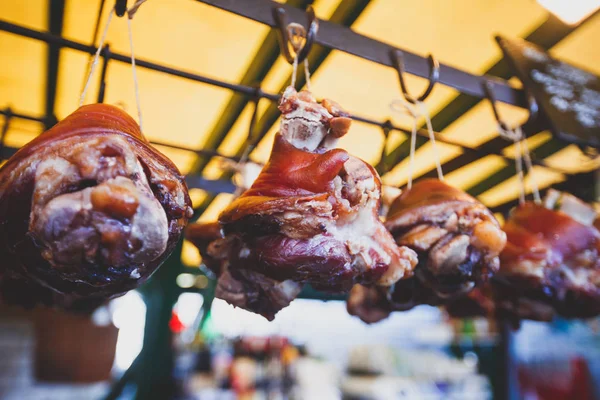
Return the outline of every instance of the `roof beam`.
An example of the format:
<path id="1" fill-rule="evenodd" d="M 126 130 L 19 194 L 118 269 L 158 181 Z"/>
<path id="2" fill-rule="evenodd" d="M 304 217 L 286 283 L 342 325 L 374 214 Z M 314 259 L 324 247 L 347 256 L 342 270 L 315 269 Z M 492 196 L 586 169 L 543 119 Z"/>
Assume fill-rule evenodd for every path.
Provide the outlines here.
<path id="1" fill-rule="evenodd" d="M 590 203 L 596 201 L 596 171 L 569 175 L 566 180 L 553 185 L 554 189 L 565 192 L 570 193 L 584 201 Z M 518 198 L 492 208 L 492 212 L 499 212 L 506 216 L 509 213 L 511 209 L 519 204 L 519 200 Z M 546 188 L 539 191 L 542 199 L 550 188 Z"/>
<path id="2" fill-rule="evenodd" d="M 513 162 L 506 165 L 507 166 L 492 174 L 482 181 L 465 190 L 473 196 L 477 196 L 508 179 L 516 175 L 516 168 Z M 564 148 L 564 143 L 556 140 L 551 140 L 536 148 L 533 152 L 538 159 L 542 159 L 547 157 Z"/>
<path id="3" fill-rule="evenodd" d="M 596 12 L 576 26 L 567 25 L 551 14 L 543 23 L 524 39 L 536 44 L 544 49 L 548 50 L 565 38 L 583 24 L 587 22 L 600 12 Z M 476 106 L 482 99 L 464 94 L 459 94 L 448 103 L 444 108 L 431 118 L 434 131 L 441 132 L 454 122 L 458 118 Z M 470 163 L 477 159 L 475 153 L 465 153 L 441 165 L 445 173 L 449 173 Z M 385 165 L 394 165 L 410 155 L 410 141 L 405 141 L 385 157 Z M 509 79 L 513 74 L 508 65 L 502 58 L 490 66 L 484 74 Z M 495 138 L 478 147 L 496 148 L 510 146 L 502 138 Z M 427 142 L 427 138 L 417 137 L 416 146 L 417 150 Z M 435 170 L 431 169 L 421 176 L 433 177 L 437 176 Z M 378 171 L 383 167 L 381 161 L 377 166 Z"/>
<path id="4" fill-rule="evenodd" d="M 47 50 L 46 92 L 45 107 L 45 128 L 48 129 L 56 123 L 55 109 L 60 53 L 60 46 L 49 42 Z M 65 0 L 49 0 L 48 26 L 50 33 L 58 36 L 62 35 L 64 16 L 65 4 Z"/>

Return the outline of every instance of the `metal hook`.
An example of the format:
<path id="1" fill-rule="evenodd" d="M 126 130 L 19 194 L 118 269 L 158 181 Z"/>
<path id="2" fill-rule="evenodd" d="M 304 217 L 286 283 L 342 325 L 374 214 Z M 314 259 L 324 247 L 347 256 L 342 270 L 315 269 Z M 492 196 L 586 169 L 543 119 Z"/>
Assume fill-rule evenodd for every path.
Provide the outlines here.
<path id="1" fill-rule="evenodd" d="M 125 14 L 127 10 L 127 0 L 116 0 L 115 5 L 115 12 L 118 17 L 123 17 Z"/>
<path id="2" fill-rule="evenodd" d="M 482 87 L 486 96 L 490 103 L 495 118 L 500 127 L 504 130 L 508 130 L 510 129 L 506 123 L 502 119 L 497 108 L 496 104 L 496 100 L 493 92 L 492 83 L 488 80 L 484 80 Z M 525 133 L 528 130 L 525 128 L 535 123 L 539 115 L 539 107 L 534 97 L 530 92 L 526 96 L 529 114 L 527 121 L 520 126 Z"/>
<path id="3" fill-rule="evenodd" d="M 436 58 L 430 54 L 428 57 L 429 67 L 430 67 L 428 79 L 429 79 L 429 84 L 425 91 L 418 97 L 413 97 L 408 91 L 408 89 L 404 79 L 405 69 L 402 51 L 395 49 L 391 51 L 391 56 L 392 62 L 397 71 L 401 90 L 404 97 L 409 103 L 413 104 L 424 101 L 431 93 L 435 85 L 439 80 L 439 73 L 440 65 Z"/>
<path id="4" fill-rule="evenodd" d="M 106 79 L 108 64 L 111 57 L 110 45 L 106 44 L 103 49 L 101 53 L 103 57 L 103 64 L 100 79 L 100 85 L 97 98 L 97 103 L 103 103 L 104 101 L 106 89 Z"/>
<path id="5" fill-rule="evenodd" d="M 300 63 L 307 57 L 312 47 L 318 31 L 318 20 L 315 15 L 313 7 L 309 6 L 306 11 L 307 17 L 307 28 L 305 42 L 301 49 L 297 51 L 296 55 L 293 55 L 289 48 L 291 41 L 287 30 L 286 11 L 281 7 L 277 7 L 273 9 L 273 16 L 275 20 L 277 29 L 279 33 L 279 37 L 281 53 L 290 64 L 293 64 L 297 55 L 297 62 Z"/>

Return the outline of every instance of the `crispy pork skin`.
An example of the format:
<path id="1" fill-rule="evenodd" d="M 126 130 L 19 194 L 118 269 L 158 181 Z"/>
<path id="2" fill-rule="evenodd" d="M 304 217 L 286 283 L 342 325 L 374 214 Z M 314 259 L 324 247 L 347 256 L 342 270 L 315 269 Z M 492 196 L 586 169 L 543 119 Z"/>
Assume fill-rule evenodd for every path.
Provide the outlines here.
<path id="1" fill-rule="evenodd" d="M 282 97 L 280 108 L 282 115 L 281 130 L 276 136 L 270 159 L 252 186 L 220 214 L 219 220 L 226 237 L 236 237 L 242 244 L 239 263 L 278 281 L 292 280 L 303 283 L 309 283 L 322 290 L 335 291 L 348 291 L 354 282 L 389 285 L 410 274 L 416 262 L 416 256 L 410 249 L 398 247 L 379 219 L 381 184 L 378 175 L 370 165 L 340 149 L 334 148 L 337 139 L 346 134 L 350 127 L 348 115 L 334 102 L 324 99 L 320 104 L 306 91 L 298 93 L 289 87 Z M 231 270 L 240 268 L 232 263 Z"/>

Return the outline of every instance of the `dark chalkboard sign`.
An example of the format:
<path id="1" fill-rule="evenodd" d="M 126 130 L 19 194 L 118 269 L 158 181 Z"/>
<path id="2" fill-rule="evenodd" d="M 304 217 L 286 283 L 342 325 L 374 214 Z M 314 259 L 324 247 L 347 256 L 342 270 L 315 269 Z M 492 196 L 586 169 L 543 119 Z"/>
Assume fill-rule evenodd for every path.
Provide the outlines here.
<path id="1" fill-rule="evenodd" d="M 551 57 L 547 52 L 536 45 L 521 39 L 509 39 L 498 37 L 496 38 L 509 64 L 513 68 L 516 75 L 522 81 L 524 86 L 535 98 L 540 108 L 548 119 L 552 133 L 560 139 L 581 145 L 600 147 L 600 78 L 587 71 Z"/>

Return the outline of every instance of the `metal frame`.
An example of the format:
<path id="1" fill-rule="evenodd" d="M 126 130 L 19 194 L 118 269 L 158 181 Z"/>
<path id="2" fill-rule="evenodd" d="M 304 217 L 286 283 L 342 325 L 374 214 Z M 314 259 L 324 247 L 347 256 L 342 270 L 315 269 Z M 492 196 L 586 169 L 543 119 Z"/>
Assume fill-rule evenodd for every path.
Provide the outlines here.
<path id="1" fill-rule="evenodd" d="M 144 398 L 167 393 L 170 387 L 168 378 L 173 362 L 169 331 L 166 322 L 170 317 L 172 307 L 180 291 L 175 282 L 176 275 L 183 271 L 179 258 L 179 252 L 174 252 L 172 256 L 143 290 L 149 309 L 144 349 L 137 360 L 109 394 L 110 398 L 116 398 L 129 380 L 135 381 L 138 388 L 137 398 Z M 194 171 L 200 172 L 212 157 L 221 155 L 215 150 L 233 125 L 237 117 L 248 101 L 263 98 L 276 102 L 279 98 L 278 94 L 267 93 L 255 86 L 265 77 L 279 53 L 279 48 L 275 46 L 275 32 L 270 32 L 254 60 L 265 62 L 250 68 L 239 84 L 227 82 L 137 58 L 136 63 L 140 67 L 235 91 L 228 105 L 228 110 L 212 131 L 207 148 L 199 150 L 159 143 L 154 144 L 195 152 L 201 158 Z M 379 41 L 363 36 L 340 24 L 350 25 L 368 4 L 369 0 L 361 0 L 355 9 L 343 1 L 331 21 L 319 21 L 320 29 L 315 39 L 316 47 L 308 56 L 313 68 L 318 67 L 333 48 L 393 68 L 395 60 L 390 55 L 402 51 L 404 69 L 407 73 L 426 78 L 430 75 L 430 60 Z M 46 128 L 55 123 L 54 110 L 60 48 L 69 48 L 93 55 L 97 49 L 94 45 L 88 45 L 61 37 L 65 0 L 50 0 L 49 32 L 42 32 L 5 21 L 0 20 L 0 30 L 49 43 L 45 116 L 39 117 L 21 114 L 8 108 L 0 111 L 5 117 L 4 134 L 12 117 L 43 123 Z M 462 94 L 450 103 L 447 110 L 433 117 L 434 129 L 442 130 L 458 115 L 466 112 L 486 96 L 483 83 L 488 82 L 496 100 L 526 108 L 527 104 L 523 90 L 514 88 L 505 80 L 486 75 L 478 76 L 441 64 L 439 68 L 438 82 L 459 90 Z M 290 0 L 288 4 L 280 4 L 267 0 L 196 0 L 273 27 L 277 24 L 272 12 L 274 7 L 282 7 L 289 20 L 301 23 L 305 20 L 304 11 L 293 6 L 307 7 L 309 0 Z M 465 154 L 444 164 L 456 168 L 482 156 L 493 154 L 506 158 L 499 149 L 501 143 L 496 139 L 475 148 L 468 148 L 439 137 L 438 141 L 463 147 Z M 563 27 L 552 17 L 527 39 L 549 48 L 575 29 Z M 191 187 L 198 187 L 213 192 L 233 192 L 236 188 L 228 181 L 209 181 L 198 175 L 191 175 L 186 179 Z M 272 105 L 258 122 L 256 141 L 262 138 L 277 118 L 276 105 Z M 103 71 L 107 68 L 109 61 L 131 62 L 129 55 L 114 53 L 107 48 L 102 53 L 104 60 Z M 408 131 L 404 128 L 354 115 L 354 119 L 390 130 Z M 386 156 L 382 163 L 393 166 L 404 153 L 401 147 Z M 537 149 L 538 156 L 552 153 L 560 145 L 553 140 Z M 509 177 L 515 173 L 508 166 L 491 177 L 492 183 Z M 505 65 L 497 63 L 488 73 L 508 77 L 509 73 Z M 4 147 L 0 144 L 0 155 L 6 158 L 17 150 Z M 482 193 L 484 186 L 476 186 L 468 191 L 474 194 Z M 304 295 L 317 298 L 320 293 L 308 291 Z M 543 160 L 536 159 L 534 163 L 547 167 Z M 304 84 L 302 71 L 299 75 L 299 84 Z M 102 100 L 105 83 L 97 98 Z M 419 130 L 420 137 L 427 137 L 427 132 Z M 510 361 L 505 368 L 510 372 Z M 239 155 L 227 158 L 239 159 Z M 119 0 L 121 5 L 127 2 Z"/>
<path id="2" fill-rule="evenodd" d="M 314 42 L 327 48 L 338 50 L 393 68 L 393 63 L 390 53 L 394 50 L 402 50 L 404 57 L 405 69 L 408 73 L 425 78 L 429 76 L 429 62 L 426 58 L 359 34 L 350 29 L 328 21 L 319 20 L 319 33 Z M 524 92 L 520 89 L 516 89 L 504 80 L 489 76 L 478 76 L 440 63 L 440 70 L 439 83 L 453 88 L 463 93 L 477 97 L 484 98 L 485 94 L 481 86 L 484 81 L 488 80 L 492 81 L 493 89 L 497 100 L 517 106 L 526 107 Z M 220 0 L 196 0 L 202 2 L 272 27 L 277 26 L 272 14 L 274 3 L 269 0 L 248 0 L 242 1 Z M 305 15 L 302 11 L 288 5 L 277 5 L 285 10 L 290 20 L 300 23 L 305 23 Z"/>
<path id="3" fill-rule="evenodd" d="M 575 26 L 566 24 L 550 13 L 547 18 L 541 25 L 524 38 L 546 50 L 550 49 L 576 30 L 600 13 L 599 10 Z M 459 117 L 475 107 L 481 100 L 468 95 L 461 93 L 449 102 L 437 114 L 432 116 L 431 122 L 435 131 L 443 131 Z M 469 164 L 477 159 L 474 153 L 466 153 L 442 164 L 442 169 L 449 173 Z M 487 70 L 486 74 L 509 79 L 513 74 L 507 63 L 501 58 Z M 393 165 L 410 154 L 408 144 L 402 144 L 390 152 L 384 161 L 388 165 Z M 557 139 L 552 140 L 534 151 L 545 156 L 552 154 L 562 147 Z M 505 140 L 498 136 L 477 147 L 482 150 L 486 148 L 499 149 L 510 146 Z M 432 168 L 420 177 L 437 177 L 436 169 Z M 418 149 L 427 142 L 424 138 L 417 138 L 416 149 Z M 508 169 L 510 175 L 514 175 L 515 171 Z"/>
<path id="4" fill-rule="evenodd" d="M 143 59 L 137 59 L 136 64 L 140 67 L 206 84 L 222 87 L 252 98 L 264 98 L 275 102 L 279 100 L 279 95 L 265 92 L 259 88 L 226 82 L 187 71 L 147 61 Z M 68 48 L 92 54 L 96 53 L 97 49 L 94 45 L 88 45 L 45 32 L 38 31 L 6 21 L 0 20 L 0 30 L 45 42 L 55 46 Z M 483 77 L 464 73 L 454 73 L 463 79 L 471 79 L 475 82 L 493 82 L 492 89 L 497 100 L 503 100 L 496 96 L 500 93 L 511 93 L 510 99 L 522 99 L 517 103 L 510 104 L 526 107 L 527 101 L 522 91 L 510 87 L 507 83 L 496 78 Z M 481 157 L 492 154 L 507 158 L 497 149 L 492 149 L 491 146 L 483 148 L 469 148 L 455 142 L 439 137 L 437 141 L 462 147 L 465 153 Z M 208 181 L 196 178 L 193 174 L 189 178 L 192 185 L 195 181 L 199 186 L 190 186 L 212 191 L 217 189 L 221 192 L 231 193 L 230 185 L 226 182 Z M 258 122 L 256 141 L 262 137 L 277 117 L 276 105 L 272 105 Z M 369 118 L 353 115 L 352 119 L 381 127 L 386 127 L 403 132 L 408 133 L 407 129 L 392 125 L 387 121 L 375 121 Z M 428 58 L 422 58 L 404 51 L 405 71 L 410 72 L 408 60 L 415 57 L 423 61 L 424 70 L 420 73 L 426 76 L 430 75 L 430 62 Z M 154 143 L 160 145 L 194 152 L 204 158 L 221 155 L 212 150 L 198 150 L 175 146 L 165 143 Z M 322 20 L 320 38 L 325 25 L 337 35 L 336 27 L 341 33 L 345 32 L 353 38 L 359 35 L 347 28 L 338 26 Z M 47 121 L 53 119 L 25 115 L 13 112 L 12 117 L 44 122 L 47 126 Z M 131 63 L 130 57 L 124 54 L 115 53 L 110 51 L 110 59 L 126 63 Z M 247 6 L 256 2 L 270 6 L 274 5 L 268 0 L 253 0 L 249 2 L 235 2 L 239 8 L 241 3 Z M 440 65 L 440 83 L 444 83 L 443 76 L 443 71 L 449 68 L 452 72 L 454 69 Z M 364 38 L 390 50 L 397 51 L 393 47 L 370 39 Z M 5 147 L 3 156 L 8 156 L 17 150 Z M 533 162 L 537 165 L 548 167 L 543 161 L 534 158 Z M 290 14 L 302 14 L 302 10 L 286 7 L 286 13 L 291 9 L 296 10 Z M 501 176 L 511 177 L 510 166 Z M 419 130 L 419 137 L 427 137 L 427 132 Z M 478 88 L 481 96 L 486 96 L 482 86 Z M 353 52 L 353 48 L 344 50 L 340 47 L 333 47 L 339 50 Z M 210 196 L 200 209 L 206 207 L 211 199 Z M 239 159 L 241 154 L 227 158 Z M 389 66 L 394 68 L 391 56 Z M 319 55 L 321 63 L 325 57 Z M 265 20 L 273 19 L 270 14 Z M 221 1 L 213 1 L 208 3 L 221 3 Z M 205 182 L 209 186 L 202 186 Z M 228 175 L 221 177 L 227 179 Z M 0 114 L 6 113 L 0 110 Z"/>

